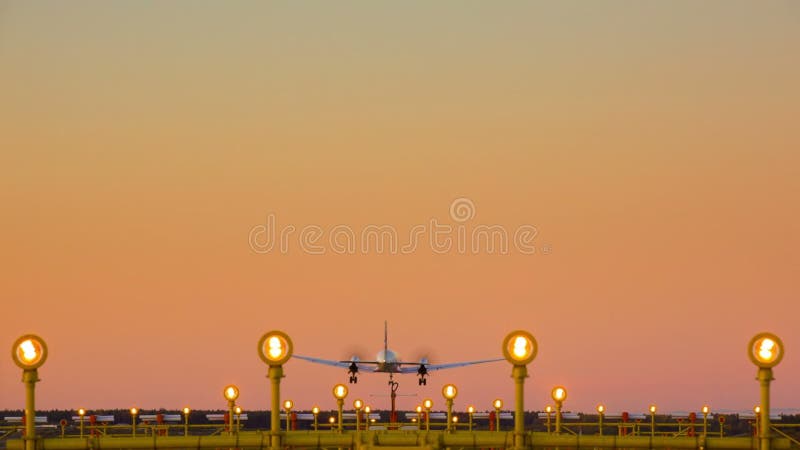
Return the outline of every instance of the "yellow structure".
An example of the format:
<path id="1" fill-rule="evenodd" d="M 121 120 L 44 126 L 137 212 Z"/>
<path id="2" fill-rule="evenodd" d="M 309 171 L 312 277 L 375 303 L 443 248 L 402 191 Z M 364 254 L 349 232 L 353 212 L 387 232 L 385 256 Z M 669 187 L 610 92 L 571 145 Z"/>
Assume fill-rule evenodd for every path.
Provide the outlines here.
<path id="1" fill-rule="evenodd" d="M 348 393 L 348 388 L 343 384 L 336 384 L 333 389 L 333 394 L 337 401 L 338 413 L 338 431 L 341 433 L 343 430 L 343 408 L 344 400 Z"/>
<path id="2" fill-rule="evenodd" d="M 293 352 L 293 345 L 291 340 L 287 334 L 281 331 L 271 331 L 264 334 L 257 343 L 257 352 L 260 359 L 269 366 L 268 377 L 270 380 L 271 390 L 270 445 L 273 450 L 279 450 L 282 446 L 280 428 L 280 380 L 284 375 L 282 366 L 290 359 Z"/>
<path id="3" fill-rule="evenodd" d="M 23 438 L 7 440 L 7 450 L 89 450 L 106 449 L 151 450 L 253 448 L 277 450 L 299 448 L 349 448 L 363 450 L 384 447 L 388 450 L 401 448 L 440 449 L 444 448 L 543 449 L 569 448 L 578 450 L 601 449 L 714 450 L 752 450 L 752 440 L 748 437 L 708 437 L 707 419 L 710 412 L 708 405 L 703 406 L 703 433 L 698 436 L 655 435 L 656 405 L 650 405 L 650 435 L 603 435 L 604 404 L 597 405 L 599 435 L 561 433 L 561 412 L 568 393 L 563 386 L 555 386 L 550 394 L 556 403 L 556 433 L 550 433 L 551 406 L 547 406 L 548 433 L 525 431 L 524 426 L 524 380 L 527 376 L 527 366 L 537 354 L 536 342 L 528 332 L 520 331 L 511 332 L 503 342 L 503 354 L 513 366 L 512 375 L 515 385 L 514 432 L 499 432 L 499 414 L 504 403 L 498 398 L 493 405 L 496 411 L 497 431 L 472 431 L 473 407 L 469 406 L 470 432 L 453 432 L 459 418 L 453 415 L 452 404 L 458 393 L 457 387 L 449 383 L 441 389 L 447 405 L 447 421 L 444 430 L 430 431 L 430 417 L 433 401 L 426 398 L 416 413 L 426 412 L 425 430 L 360 430 L 360 408 L 368 409 L 360 399 L 353 402 L 356 413 L 356 431 L 344 430 L 342 405 L 349 391 L 345 385 L 335 385 L 332 392 L 338 403 L 338 418 L 330 416 L 331 431 L 338 422 L 335 433 L 319 432 L 317 419 L 320 409 L 314 406 L 314 431 L 283 431 L 280 427 L 280 380 L 283 376 L 282 366 L 292 355 L 292 342 L 283 332 L 274 331 L 265 334 L 258 343 L 258 355 L 269 367 L 269 376 L 272 387 L 270 429 L 269 434 L 258 431 L 239 432 L 239 417 L 242 411 L 235 403 L 239 396 L 239 388 L 232 384 L 223 388 L 223 395 L 229 403 L 230 416 L 236 415 L 236 426 L 228 422 L 231 434 L 189 435 L 189 407 L 183 408 L 184 432 L 182 436 L 155 433 L 156 428 L 142 426 L 144 437 L 137 436 L 138 407 L 131 408 L 131 435 L 109 435 L 104 433 L 85 435 L 83 425 L 86 409 L 78 409 L 81 425 L 80 438 L 65 436 L 40 440 L 36 435 L 34 386 L 38 379 L 37 370 L 46 360 L 47 348 L 43 340 L 34 335 L 24 335 L 12 345 L 12 359 L 22 369 L 25 388 L 25 434 Z M 789 438 L 770 435 L 769 408 L 769 385 L 772 378 L 772 368 L 783 359 L 784 345 L 776 335 L 761 333 L 753 338 L 748 347 L 748 355 L 757 367 L 761 393 L 761 405 L 755 408 L 760 450 L 789 450 L 793 448 Z M 288 417 L 294 404 L 288 399 L 284 404 Z M 120 429 L 127 431 L 127 425 L 119 425 Z"/>
<path id="4" fill-rule="evenodd" d="M 566 389 L 562 386 L 557 386 L 552 389 L 551 394 L 552 399 L 556 402 L 556 418 L 555 433 L 560 435 L 561 431 L 561 414 L 563 403 L 567 397 L 567 393 Z"/>
<path id="5" fill-rule="evenodd" d="M 457 389 L 455 385 L 451 384 L 445 384 L 442 389 L 442 394 L 445 399 L 446 403 L 447 410 L 446 423 L 446 430 L 451 432 L 454 428 L 453 423 L 453 417 L 452 413 L 453 405 L 453 401 L 457 395 Z"/>
<path id="6" fill-rule="evenodd" d="M 502 345 L 503 356 L 512 364 L 512 378 L 515 384 L 514 445 L 517 449 L 523 448 L 525 444 L 524 415 L 524 380 L 528 377 L 527 364 L 531 363 L 537 355 L 538 347 L 536 340 L 529 332 L 521 330 L 517 330 L 508 334 L 505 338 Z M 499 409 L 497 413 L 498 424 L 497 428 L 499 432 Z"/>
<path id="7" fill-rule="evenodd" d="M 770 420 L 770 384 L 773 379 L 772 368 L 782 361 L 784 354 L 784 349 L 783 344 L 780 338 L 772 333 L 762 332 L 753 337 L 750 341 L 748 347 L 748 355 L 751 360 L 758 368 L 757 379 L 760 385 L 760 396 L 761 404 L 759 432 L 760 450 L 770 450 L 770 431 L 771 427 Z"/>

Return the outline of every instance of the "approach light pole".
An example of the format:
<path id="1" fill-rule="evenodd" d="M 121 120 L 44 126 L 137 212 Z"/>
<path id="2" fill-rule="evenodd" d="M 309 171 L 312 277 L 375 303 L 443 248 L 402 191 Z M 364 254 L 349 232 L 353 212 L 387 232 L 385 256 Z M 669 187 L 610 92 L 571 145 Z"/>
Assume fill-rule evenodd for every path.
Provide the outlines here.
<path id="1" fill-rule="evenodd" d="M 430 415 L 433 404 L 433 401 L 430 399 L 427 399 L 423 400 L 423 405 L 422 405 L 425 410 L 425 424 L 426 432 L 430 430 Z"/>
<path id="2" fill-rule="evenodd" d="M 538 350 L 538 346 L 536 340 L 529 332 L 521 330 L 510 332 L 505 338 L 502 345 L 503 354 L 507 361 L 512 364 L 512 375 L 515 385 L 514 439 L 514 447 L 521 450 L 525 445 L 524 414 L 524 381 L 528 376 L 527 367 L 535 358 Z"/>
<path id="3" fill-rule="evenodd" d="M 556 435 L 561 433 L 561 414 L 564 400 L 567 398 L 567 393 L 566 389 L 562 386 L 557 386 L 552 389 L 551 394 L 552 399 L 556 402 L 556 414 L 555 421 L 556 419 L 555 431 Z"/>
<path id="4" fill-rule="evenodd" d="M 599 435 L 602 436 L 603 434 L 603 422 L 605 410 L 605 406 L 602 404 L 598 404 L 596 408 L 596 410 L 598 414 L 598 419 Z"/>
<path id="5" fill-rule="evenodd" d="M 234 385 L 227 385 L 223 390 L 223 397 L 227 400 L 228 404 L 228 424 L 229 434 L 234 434 L 234 422 L 235 402 L 239 395 L 239 388 Z"/>
<path id="6" fill-rule="evenodd" d="M 47 345 L 43 339 L 38 336 L 32 334 L 28 334 L 20 337 L 13 343 L 11 351 L 14 363 L 23 370 L 22 382 L 25 384 L 25 432 L 24 441 L 26 450 L 34 450 L 36 446 L 35 415 L 35 384 L 39 381 L 38 374 L 38 368 L 42 366 L 46 360 L 48 355 Z"/>
<path id="7" fill-rule="evenodd" d="M 283 404 L 283 406 L 286 412 L 286 431 L 290 431 L 291 427 L 290 424 L 291 416 L 291 412 L 293 405 L 293 401 L 291 400 L 285 400 Z"/>
<path id="8" fill-rule="evenodd" d="M 293 345 L 291 340 L 287 334 L 281 331 L 271 331 L 264 334 L 257 343 L 257 350 L 259 358 L 269 366 L 268 375 L 271 387 L 270 424 L 271 448 L 275 450 L 282 448 L 280 424 L 280 381 L 283 376 L 283 365 L 291 358 L 293 350 Z"/>
<path id="9" fill-rule="evenodd" d="M 455 397 L 456 398 L 458 391 L 455 385 L 451 384 L 445 384 L 442 389 L 442 394 L 446 401 L 447 413 L 446 419 L 447 421 L 446 429 L 448 432 L 452 432 L 454 428 L 452 418 L 453 401 Z"/>
<path id="10" fill-rule="evenodd" d="M 348 393 L 348 389 L 345 385 L 341 384 L 336 384 L 333 389 L 333 394 L 337 401 L 338 413 L 338 431 L 340 434 L 343 430 L 343 408 L 344 400 Z"/>
<path id="11" fill-rule="evenodd" d="M 784 347 L 780 338 L 772 333 L 763 332 L 758 334 L 751 339 L 748 348 L 748 355 L 751 360 L 758 368 L 757 379 L 760 385 L 760 417 L 759 432 L 760 450 L 770 450 L 770 430 L 771 426 L 770 419 L 770 384 L 773 379 L 772 368 L 782 361 L 784 354 Z"/>

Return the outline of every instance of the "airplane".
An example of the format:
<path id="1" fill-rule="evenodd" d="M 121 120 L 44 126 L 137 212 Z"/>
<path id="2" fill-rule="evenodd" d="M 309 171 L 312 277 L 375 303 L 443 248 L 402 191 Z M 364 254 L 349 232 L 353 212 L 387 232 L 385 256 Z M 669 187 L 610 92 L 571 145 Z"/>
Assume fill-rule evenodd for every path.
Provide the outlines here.
<path id="1" fill-rule="evenodd" d="M 398 354 L 388 348 L 388 322 L 384 321 L 384 349 L 378 352 L 374 361 L 361 361 L 357 356 L 353 356 L 350 360 L 336 361 L 294 354 L 293 357 L 313 363 L 345 368 L 349 376 L 349 384 L 358 383 L 358 375 L 362 369 L 377 373 L 388 373 L 390 378 L 389 385 L 395 385 L 393 374 L 402 374 L 417 373 L 419 386 L 427 385 L 427 376 L 433 371 L 486 363 L 504 360 L 502 358 L 440 364 L 430 364 L 426 358 L 422 358 L 419 362 L 406 362 L 400 360 Z"/>

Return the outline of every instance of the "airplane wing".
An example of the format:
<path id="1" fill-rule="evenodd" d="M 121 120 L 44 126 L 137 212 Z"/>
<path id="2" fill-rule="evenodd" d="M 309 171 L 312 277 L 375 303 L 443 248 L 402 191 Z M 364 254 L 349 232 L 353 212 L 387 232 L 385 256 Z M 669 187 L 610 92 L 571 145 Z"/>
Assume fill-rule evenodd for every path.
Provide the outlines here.
<path id="1" fill-rule="evenodd" d="M 294 354 L 291 358 L 296 358 L 307 361 L 313 363 L 326 365 L 348 369 L 354 361 L 359 368 L 371 365 L 373 366 L 379 364 L 377 361 L 361 361 L 356 359 L 352 360 L 342 361 L 337 361 L 324 359 L 313 357 L 305 356 Z"/>
<path id="2" fill-rule="evenodd" d="M 505 358 L 498 358 L 496 359 L 490 359 L 473 361 L 438 364 L 429 364 L 421 362 L 413 363 L 415 362 L 402 362 L 400 369 L 400 373 L 417 373 L 420 366 L 424 366 L 428 372 L 438 370 L 454 368 L 472 365 L 499 361 L 503 361 Z M 410 367 L 402 367 L 403 366 L 412 366 Z"/>

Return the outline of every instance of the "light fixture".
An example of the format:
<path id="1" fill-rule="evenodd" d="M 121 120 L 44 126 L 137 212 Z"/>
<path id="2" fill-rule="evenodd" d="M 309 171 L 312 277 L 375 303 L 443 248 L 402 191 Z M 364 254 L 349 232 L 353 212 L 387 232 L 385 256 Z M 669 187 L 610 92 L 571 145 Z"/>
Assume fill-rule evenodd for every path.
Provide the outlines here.
<path id="1" fill-rule="evenodd" d="M 47 346 L 43 339 L 33 334 L 28 334 L 22 336 L 15 341 L 12 347 L 12 358 L 17 366 L 25 370 L 33 370 L 43 365 L 47 358 L 48 354 Z"/>
<path id="2" fill-rule="evenodd" d="M 515 365 L 526 365 L 533 361 L 536 356 L 538 349 L 537 343 L 535 339 L 529 332 L 522 330 L 518 330 L 510 333 L 506 336 L 503 342 L 503 355 L 509 362 Z"/>
<path id="3" fill-rule="evenodd" d="M 270 331 L 262 336 L 258 342 L 258 355 L 264 362 L 271 366 L 278 366 L 284 364 L 291 358 L 293 351 L 293 345 L 291 340 L 287 334 L 281 331 Z"/>
<path id="4" fill-rule="evenodd" d="M 223 394 L 224 398 L 230 402 L 235 401 L 239 396 L 239 388 L 235 385 L 227 385 L 223 390 Z"/>

